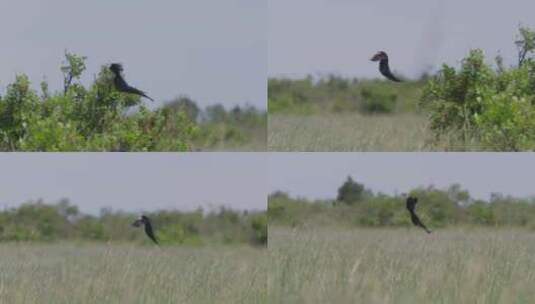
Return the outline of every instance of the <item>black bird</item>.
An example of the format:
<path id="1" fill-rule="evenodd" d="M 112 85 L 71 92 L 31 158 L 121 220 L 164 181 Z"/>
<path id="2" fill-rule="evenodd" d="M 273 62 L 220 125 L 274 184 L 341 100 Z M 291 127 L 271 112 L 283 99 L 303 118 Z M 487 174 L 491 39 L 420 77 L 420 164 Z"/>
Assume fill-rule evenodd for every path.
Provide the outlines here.
<path id="1" fill-rule="evenodd" d="M 415 207 L 418 201 L 419 200 L 415 197 L 409 196 L 406 201 L 406 207 L 408 210 L 411 216 L 411 220 L 414 225 L 423 228 L 427 233 L 431 233 L 431 231 L 424 225 L 416 214 L 415 211 Z"/>
<path id="2" fill-rule="evenodd" d="M 117 63 L 112 63 L 109 68 L 113 72 L 114 76 L 114 84 L 116 89 L 121 92 L 134 94 L 142 96 L 149 99 L 149 100 L 154 101 L 153 99 L 146 95 L 146 93 L 140 90 L 130 86 L 127 83 L 124 79 L 122 75 L 123 68 L 121 64 Z"/>
<path id="3" fill-rule="evenodd" d="M 144 224 L 145 232 L 147 235 L 154 243 L 159 244 L 154 234 L 154 233 L 151 222 L 150 221 L 148 217 L 144 215 L 143 215 L 132 224 L 134 227 L 138 227 Z"/>
<path id="4" fill-rule="evenodd" d="M 402 82 L 398 78 L 393 75 L 389 67 L 388 61 L 388 57 L 386 53 L 382 51 L 378 51 L 371 59 L 371 61 L 375 61 L 373 62 L 379 61 L 379 70 L 381 74 L 387 78 L 392 81 L 398 82 Z"/>

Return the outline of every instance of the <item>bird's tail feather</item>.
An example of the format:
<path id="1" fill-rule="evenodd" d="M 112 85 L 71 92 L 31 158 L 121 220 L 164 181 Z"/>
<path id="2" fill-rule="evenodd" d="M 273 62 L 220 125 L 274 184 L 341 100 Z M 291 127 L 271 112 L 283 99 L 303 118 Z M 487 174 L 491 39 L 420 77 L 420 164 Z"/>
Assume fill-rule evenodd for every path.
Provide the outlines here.
<path id="1" fill-rule="evenodd" d="M 154 102 L 154 99 L 153 99 L 144 93 L 143 92 L 142 96 Z"/>

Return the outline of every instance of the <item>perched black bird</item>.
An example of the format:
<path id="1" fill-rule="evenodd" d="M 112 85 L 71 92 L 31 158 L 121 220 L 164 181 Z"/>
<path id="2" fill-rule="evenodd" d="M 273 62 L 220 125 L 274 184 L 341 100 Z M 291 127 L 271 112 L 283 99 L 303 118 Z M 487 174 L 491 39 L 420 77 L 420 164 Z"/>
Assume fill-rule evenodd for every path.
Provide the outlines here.
<path id="1" fill-rule="evenodd" d="M 416 214 L 415 211 L 415 207 L 418 201 L 419 200 L 415 197 L 409 196 L 406 201 L 406 207 L 408 210 L 411 216 L 411 220 L 414 225 L 423 228 L 427 233 L 431 233 L 431 231 L 424 225 Z"/>
<path id="2" fill-rule="evenodd" d="M 378 51 L 371 59 L 371 61 L 375 61 L 373 62 L 379 61 L 379 70 L 381 74 L 387 78 L 392 81 L 398 82 L 402 82 L 398 78 L 393 75 L 389 67 L 388 61 L 388 57 L 386 53 L 382 51 Z"/>
<path id="3" fill-rule="evenodd" d="M 112 63 L 109 68 L 113 72 L 114 76 L 114 84 L 116 89 L 121 92 L 134 94 L 142 96 L 151 100 L 151 101 L 155 101 L 153 99 L 148 96 L 142 91 L 133 87 L 129 86 L 125 80 L 124 79 L 122 75 L 123 68 L 121 64 L 117 63 Z"/>
<path id="4" fill-rule="evenodd" d="M 144 224 L 145 232 L 147 235 L 154 243 L 159 244 L 154 234 L 154 233 L 151 222 L 150 221 L 148 217 L 144 215 L 143 215 L 132 224 L 134 227 L 138 227 Z"/>

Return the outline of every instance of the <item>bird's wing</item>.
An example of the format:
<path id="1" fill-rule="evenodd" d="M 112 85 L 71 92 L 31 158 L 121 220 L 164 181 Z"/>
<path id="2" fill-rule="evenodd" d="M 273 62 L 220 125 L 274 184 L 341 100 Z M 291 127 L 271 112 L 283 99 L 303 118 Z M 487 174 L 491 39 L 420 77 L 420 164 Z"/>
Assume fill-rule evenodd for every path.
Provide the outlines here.
<path id="1" fill-rule="evenodd" d="M 123 77 L 119 74 L 118 73 L 115 77 L 114 81 L 115 87 L 117 90 L 121 92 L 134 94 L 142 96 L 149 99 L 149 100 L 154 101 L 153 99 L 146 95 L 146 93 L 136 88 L 129 85 Z"/>
<path id="2" fill-rule="evenodd" d="M 136 88 L 129 86 L 128 85 L 125 89 L 125 93 L 126 92 L 142 96 L 152 101 L 155 101 L 147 95 L 146 94 L 146 93 Z"/>

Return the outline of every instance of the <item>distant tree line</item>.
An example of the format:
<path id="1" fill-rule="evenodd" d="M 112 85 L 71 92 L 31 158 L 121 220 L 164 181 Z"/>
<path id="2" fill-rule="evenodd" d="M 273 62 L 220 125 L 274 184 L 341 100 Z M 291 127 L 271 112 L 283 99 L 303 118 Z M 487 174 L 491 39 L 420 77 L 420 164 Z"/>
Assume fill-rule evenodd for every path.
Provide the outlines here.
<path id="1" fill-rule="evenodd" d="M 120 242 L 130 242 L 149 243 L 142 229 L 137 229 L 131 225 L 139 215 L 121 211 L 114 211 L 106 208 L 102 209 L 99 215 L 82 214 L 76 205 L 71 204 L 67 198 L 55 204 L 47 204 L 42 201 L 24 203 L 18 207 L 6 209 L 0 212 L 0 241 L 44 241 L 42 242 L 69 240 L 85 241 Z M 190 212 L 185 212 L 170 210 L 163 210 L 144 214 L 151 218 L 158 238 L 162 244 L 178 245 L 182 244 L 196 246 L 212 244 L 250 244 L 262 246 L 267 245 L 267 218 L 265 212 L 257 212 L 237 211 L 222 207 L 205 213 L 202 209 Z"/>
<path id="2" fill-rule="evenodd" d="M 66 52 L 64 62 L 60 69 L 64 77 L 63 92 L 50 92 L 48 81 L 42 80 L 39 92 L 33 89 L 27 75 L 17 75 L 14 82 L 8 85 L 4 96 L 0 96 L 0 151 L 184 151 L 198 149 L 210 149 L 224 141 L 227 146 L 239 146 L 264 134 L 266 127 L 266 113 L 249 106 L 235 108 L 228 110 L 221 105 L 214 105 L 201 111 L 192 99 L 181 97 L 154 110 L 146 108 L 137 95 L 119 93 L 114 89 L 113 76 L 108 66 L 102 66 L 93 83 L 86 87 L 79 82 L 85 70 L 85 57 Z M 185 108 L 176 105 L 184 105 L 185 99 L 190 104 Z M 197 112 L 183 112 L 197 108 Z M 200 112 L 202 119 L 196 117 Z"/>
<path id="3" fill-rule="evenodd" d="M 248 105 L 244 106 L 235 106 L 229 109 L 220 104 L 215 104 L 200 108 L 195 101 L 186 96 L 181 96 L 167 103 L 165 107 L 179 113 L 185 113 L 189 120 L 195 122 L 198 126 L 196 133 L 192 136 L 193 148 L 208 148 L 217 147 L 218 144 L 223 143 L 236 147 L 256 140 L 257 144 L 266 142 L 267 120 L 267 114 L 265 110 L 260 110 L 253 106 Z M 258 146 L 257 150 L 261 151 L 265 150 L 265 144 L 262 146 Z"/>
<path id="4" fill-rule="evenodd" d="M 269 196 L 268 205 L 268 219 L 270 224 L 277 224 L 293 226 L 298 226 L 306 224 L 319 225 L 336 225 L 378 227 L 393 227 L 412 226 L 410 218 L 405 206 L 405 196 L 380 193 L 375 193 L 349 177 L 338 190 L 336 199 L 312 201 L 304 198 L 293 198 L 283 192 L 274 192 Z M 419 201 L 417 208 L 419 214 L 423 221 L 436 228 L 460 225 L 505 226 L 517 226 L 535 228 L 535 198 L 516 198 L 496 193 L 492 194 L 489 200 L 475 199 L 457 183 L 446 189 L 438 189 L 433 186 L 415 188 L 407 194 L 418 197 Z"/>
<path id="5" fill-rule="evenodd" d="M 399 84 L 395 87 L 384 81 L 341 77 L 336 75 L 330 75 L 316 79 L 311 76 L 301 79 L 272 78 L 268 80 L 269 113 L 311 114 L 320 113 L 333 113 L 358 112 L 364 114 L 387 114 L 411 109 L 415 106 L 424 83 L 420 82 L 410 82 Z"/>

